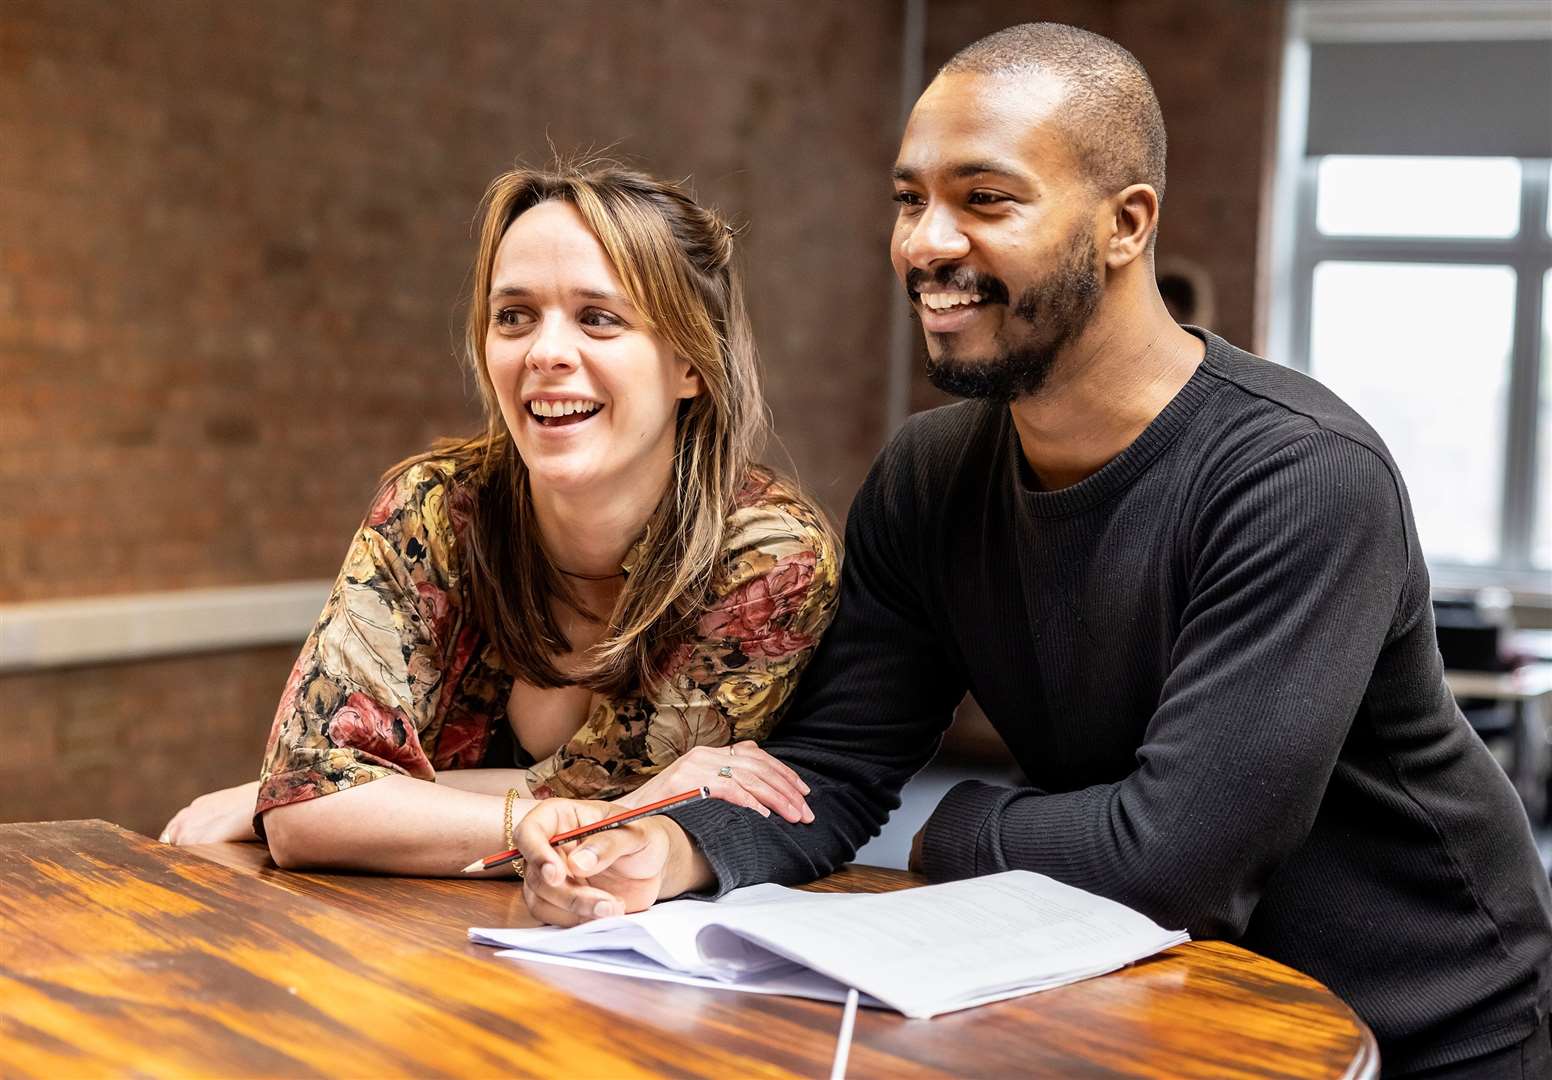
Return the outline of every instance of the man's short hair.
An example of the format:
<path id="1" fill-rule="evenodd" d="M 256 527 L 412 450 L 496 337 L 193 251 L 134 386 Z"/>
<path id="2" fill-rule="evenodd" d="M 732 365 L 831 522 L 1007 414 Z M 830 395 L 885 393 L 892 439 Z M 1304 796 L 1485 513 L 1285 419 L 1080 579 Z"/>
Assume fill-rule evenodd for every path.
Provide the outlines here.
<path id="1" fill-rule="evenodd" d="M 1066 97 L 1057 115 L 1081 166 L 1091 183 L 1107 196 L 1137 182 L 1152 185 L 1162 203 L 1165 185 L 1166 135 L 1160 106 L 1147 73 L 1131 53 L 1106 37 L 1059 23 L 1026 23 L 1000 30 L 961 49 L 940 69 L 939 74 L 1014 75 L 1038 71 L 1058 77 L 1067 85 Z"/>

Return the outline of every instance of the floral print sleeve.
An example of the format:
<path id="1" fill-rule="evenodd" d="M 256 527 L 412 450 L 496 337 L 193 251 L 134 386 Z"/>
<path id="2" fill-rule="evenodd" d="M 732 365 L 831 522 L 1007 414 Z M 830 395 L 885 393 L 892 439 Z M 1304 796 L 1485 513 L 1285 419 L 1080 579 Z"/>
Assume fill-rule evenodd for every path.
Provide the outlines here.
<path id="1" fill-rule="evenodd" d="M 277 710 L 263 764 L 255 825 L 263 836 L 263 812 L 394 774 L 434 780 L 433 757 L 439 767 L 477 764 L 483 744 L 483 717 L 471 726 L 479 733 L 463 749 L 441 731 L 449 711 L 444 700 L 469 663 L 473 636 L 462 627 L 454 600 L 456 567 L 448 496 L 450 477 L 447 464 L 434 459 L 416 464 L 385 486 L 354 538 L 331 594 L 290 675 Z"/>
<path id="2" fill-rule="evenodd" d="M 531 787 L 537 797 L 614 798 L 641 785 L 690 748 L 699 745 L 721 746 L 744 739 L 763 740 L 773 729 L 820 636 L 834 615 L 838 593 L 839 550 L 818 509 L 762 470 L 751 474 L 728 521 L 727 552 L 696 635 L 667 658 L 661 684 L 631 699 L 610 701 L 596 696 L 587 723 L 560 751 L 533 767 Z"/>

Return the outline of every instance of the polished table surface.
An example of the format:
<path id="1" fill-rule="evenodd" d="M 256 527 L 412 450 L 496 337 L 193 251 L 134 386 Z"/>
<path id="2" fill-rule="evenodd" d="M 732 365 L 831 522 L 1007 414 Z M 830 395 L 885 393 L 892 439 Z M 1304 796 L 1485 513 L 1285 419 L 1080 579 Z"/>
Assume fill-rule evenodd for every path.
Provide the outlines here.
<path id="1" fill-rule="evenodd" d="M 468 926 L 533 925 L 513 881 L 427 880 L 280 871 L 257 844 L 171 848 L 102 821 L 0 825 L 0 1075 L 45 1077 L 107 1075 L 556 1076 L 821 1077 L 829 1074 L 841 1007 L 829 1003 L 717 991 L 502 960 L 466 939 Z M 858 1014 L 848 1076 L 1363 1077 L 1375 1075 L 1379 1059 L 1371 1033 L 1340 1000 L 1304 975 L 1230 944 L 1188 943 L 1100 979 L 923 1021 L 865 1008 Z M 852 867 L 810 887 L 856 892 L 911 887 L 922 879 L 897 871 Z"/>

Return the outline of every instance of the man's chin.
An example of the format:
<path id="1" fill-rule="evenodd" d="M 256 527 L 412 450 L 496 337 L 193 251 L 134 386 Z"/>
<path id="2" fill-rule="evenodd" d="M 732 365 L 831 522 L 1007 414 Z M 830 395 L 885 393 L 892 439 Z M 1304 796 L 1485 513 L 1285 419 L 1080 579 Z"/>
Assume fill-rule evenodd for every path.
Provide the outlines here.
<path id="1" fill-rule="evenodd" d="M 1009 392 L 993 362 L 956 357 L 929 361 L 925 369 L 928 380 L 938 390 L 956 397 L 1004 403 L 1011 401 L 1014 395 Z"/>
<path id="2" fill-rule="evenodd" d="M 1041 354 L 990 355 L 985 357 L 967 356 L 960 351 L 942 352 L 934 357 L 929 348 L 929 357 L 926 367 L 927 378 L 934 387 L 953 396 L 1005 405 L 1038 391 L 1045 381 L 1051 366 L 1052 358 Z"/>

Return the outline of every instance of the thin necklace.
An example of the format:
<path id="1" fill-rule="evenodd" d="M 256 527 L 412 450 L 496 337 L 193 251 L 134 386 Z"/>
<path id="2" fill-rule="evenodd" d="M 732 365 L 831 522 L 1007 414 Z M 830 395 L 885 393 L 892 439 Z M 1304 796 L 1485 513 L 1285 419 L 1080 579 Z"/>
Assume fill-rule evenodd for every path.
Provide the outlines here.
<path id="1" fill-rule="evenodd" d="M 593 581 L 604 581 L 624 577 L 626 572 L 622 571 L 611 574 L 593 575 L 570 571 L 559 567 L 555 567 L 559 572 L 566 576 L 582 580 Z"/>

